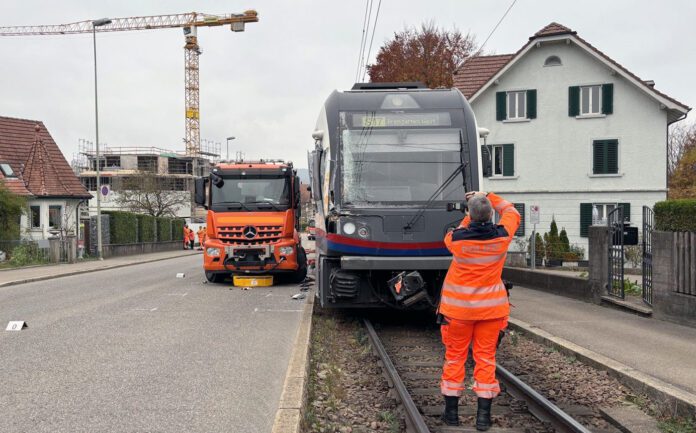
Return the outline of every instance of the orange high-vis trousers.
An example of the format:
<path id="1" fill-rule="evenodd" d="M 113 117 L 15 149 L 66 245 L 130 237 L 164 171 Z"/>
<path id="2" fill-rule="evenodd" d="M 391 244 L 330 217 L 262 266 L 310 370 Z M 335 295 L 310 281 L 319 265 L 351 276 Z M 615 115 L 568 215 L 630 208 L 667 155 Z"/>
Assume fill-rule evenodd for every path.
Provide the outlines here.
<path id="1" fill-rule="evenodd" d="M 446 350 L 441 383 L 441 393 L 446 396 L 461 396 L 465 386 L 465 366 L 470 344 L 473 344 L 473 355 L 475 363 L 474 376 L 474 391 L 478 397 L 487 398 L 495 398 L 500 392 L 499 384 L 495 377 L 496 365 L 495 358 L 499 331 L 503 329 L 506 323 L 506 318 L 476 321 L 460 320 L 448 318 L 448 323 L 441 325 L 442 340 Z"/>

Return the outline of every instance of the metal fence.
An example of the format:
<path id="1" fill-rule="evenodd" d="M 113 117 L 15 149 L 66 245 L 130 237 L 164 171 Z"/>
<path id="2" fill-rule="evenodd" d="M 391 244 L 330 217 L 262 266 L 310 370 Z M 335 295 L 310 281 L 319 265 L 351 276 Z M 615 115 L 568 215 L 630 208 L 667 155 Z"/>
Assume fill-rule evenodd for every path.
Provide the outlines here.
<path id="1" fill-rule="evenodd" d="M 624 262 L 625 264 L 624 245 L 624 228 L 623 207 L 618 207 L 610 212 L 607 217 L 607 223 L 609 239 L 608 246 L 608 272 L 607 295 L 622 299 L 625 299 Z"/>

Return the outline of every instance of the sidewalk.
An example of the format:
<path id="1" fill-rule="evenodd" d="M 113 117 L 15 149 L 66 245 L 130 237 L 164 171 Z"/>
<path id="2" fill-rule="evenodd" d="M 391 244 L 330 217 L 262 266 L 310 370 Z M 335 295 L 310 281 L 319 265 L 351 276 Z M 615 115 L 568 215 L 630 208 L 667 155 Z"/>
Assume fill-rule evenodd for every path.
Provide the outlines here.
<path id="1" fill-rule="evenodd" d="M 696 329 L 654 319 L 641 317 L 632 314 L 539 291 L 516 286 L 511 292 L 512 317 L 541 330 L 604 356 L 689 393 L 696 399 Z"/>
<path id="2" fill-rule="evenodd" d="M 202 251 L 180 250 L 170 251 L 146 254 L 133 255 L 109 258 L 102 261 L 94 260 L 79 262 L 71 264 L 62 264 L 0 270 L 0 287 L 31 282 L 44 280 L 59 277 L 122 267 L 137 264 L 147 263 L 190 255 L 202 254 Z"/>

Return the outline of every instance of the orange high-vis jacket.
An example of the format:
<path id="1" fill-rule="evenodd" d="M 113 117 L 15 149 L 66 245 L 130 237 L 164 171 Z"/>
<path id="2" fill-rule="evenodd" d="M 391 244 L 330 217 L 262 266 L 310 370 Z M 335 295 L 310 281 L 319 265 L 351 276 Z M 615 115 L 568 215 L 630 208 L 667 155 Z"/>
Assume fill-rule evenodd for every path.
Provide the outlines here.
<path id="1" fill-rule="evenodd" d="M 206 239 L 206 231 L 202 229 L 201 229 L 197 232 L 198 236 L 200 245 L 203 246 Z"/>
<path id="2" fill-rule="evenodd" d="M 507 293 L 502 281 L 502 272 L 508 247 L 520 223 L 520 215 L 511 203 L 490 192 L 487 197 L 495 210 L 501 216 L 499 224 L 471 222 L 467 215 L 458 228 L 446 235 L 445 244 L 454 256 L 442 288 L 439 312 L 447 317 L 462 320 L 486 320 L 506 317 L 510 314 Z"/>

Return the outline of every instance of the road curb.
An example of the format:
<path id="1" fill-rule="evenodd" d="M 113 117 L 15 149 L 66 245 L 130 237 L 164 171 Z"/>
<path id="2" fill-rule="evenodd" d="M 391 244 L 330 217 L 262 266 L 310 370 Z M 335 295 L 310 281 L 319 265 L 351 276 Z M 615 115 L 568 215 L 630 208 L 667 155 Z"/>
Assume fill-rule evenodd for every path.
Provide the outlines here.
<path id="1" fill-rule="evenodd" d="M 298 331 L 295 340 L 278 408 L 271 433 L 299 433 L 301 429 L 302 419 L 305 411 L 307 390 L 309 374 L 309 354 L 314 301 L 314 294 L 310 291 L 307 295 L 307 301 L 304 306 Z"/>
<path id="2" fill-rule="evenodd" d="M 176 256 L 164 257 L 153 259 L 129 263 L 125 263 L 97 268 L 72 271 L 70 272 L 36 277 L 10 281 L 0 283 L 0 288 L 15 285 L 47 280 L 95 272 L 120 268 L 129 266 L 156 262 L 201 254 L 203 252 L 197 252 L 195 253 L 178 255 Z"/>
<path id="3" fill-rule="evenodd" d="M 594 368 L 605 371 L 615 377 L 623 384 L 638 394 L 646 394 L 669 414 L 686 417 L 696 417 L 696 395 L 676 387 L 666 382 L 637 370 L 622 363 L 554 335 L 526 322 L 510 317 L 509 322 L 509 327 L 522 333 L 535 342 L 554 348 L 563 354 L 573 356 L 582 362 Z"/>

